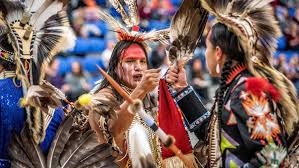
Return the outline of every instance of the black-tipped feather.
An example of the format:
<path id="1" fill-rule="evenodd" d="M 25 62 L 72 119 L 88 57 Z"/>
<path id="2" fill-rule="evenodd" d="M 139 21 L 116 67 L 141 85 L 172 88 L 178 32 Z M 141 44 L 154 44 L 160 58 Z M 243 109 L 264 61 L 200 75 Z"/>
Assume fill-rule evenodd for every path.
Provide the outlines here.
<path id="1" fill-rule="evenodd" d="M 170 30 L 170 37 L 171 45 L 169 52 L 169 57 L 172 62 L 178 59 L 185 57 L 188 59 L 191 57 L 197 45 L 197 44 L 201 37 L 207 21 L 208 12 L 204 10 L 201 6 L 200 2 L 196 0 L 184 0 L 177 12 L 172 20 Z"/>
<path id="2" fill-rule="evenodd" d="M 48 168 L 54 168 L 58 167 L 61 153 L 62 153 L 65 146 L 67 142 L 68 142 L 71 135 L 70 128 L 72 127 L 73 121 L 73 117 L 69 116 L 68 115 L 59 128 L 56 133 L 56 135 L 51 145 L 51 147 L 48 154 L 47 159 L 48 160 L 47 165 Z"/>
<path id="3" fill-rule="evenodd" d="M 45 157 L 40 148 L 38 145 L 36 145 L 32 138 L 28 135 L 30 135 L 30 131 L 28 127 L 29 126 L 25 126 L 22 131 L 20 135 L 20 140 L 22 141 L 22 145 L 24 148 L 24 152 L 25 150 L 26 154 L 31 161 L 32 165 L 35 167 L 42 168 L 46 168 L 45 159 Z"/>

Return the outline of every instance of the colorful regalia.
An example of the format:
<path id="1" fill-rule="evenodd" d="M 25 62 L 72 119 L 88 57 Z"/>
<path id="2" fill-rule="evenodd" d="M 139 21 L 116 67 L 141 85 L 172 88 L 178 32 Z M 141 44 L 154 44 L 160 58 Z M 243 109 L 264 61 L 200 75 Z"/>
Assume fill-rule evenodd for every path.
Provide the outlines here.
<path id="1" fill-rule="evenodd" d="M 20 1 L 8 0 L 0 1 L 1 11 L 0 15 L 1 57 L 8 63 L 4 64 L 4 71 L 1 70 L 1 79 L 0 84 L 2 90 L 0 94 L 0 112 L 1 116 L 0 125 L 1 142 L 0 146 L 1 151 L 0 166 L 3 167 L 21 167 L 25 168 L 32 167 L 86 167 L 90 166 L 101 167 L 115 167 L 113 161 L 115 156 L 114 151 L 109 144 L 100 144 L 95 134 L 92 130 L 84 129 L 90 126 L 84 122 L 80 122 L 83 114 L 79 111 L 77 107 L 81 103 L 70 103 L 62 92 L 43 79 L 45 73 L 44 69 L 47 64 L 57 53 L 74 46 L 75 38 L 68 21 L 65 9 L 66 1 L 50 0 L 26 0 Z M 73 109 L 64 117 L 64 112 L 61 107 L 63 101 L 70 104 Z"/>
<path id="2" fill-rule="evenodd" d="M 5 69 L 0 73 L 0 86 L 1 90 L 0 95 L 0 132 L 1 139 L 0 140 L 0 168 L 7 168 L 11 166 L 8 150 L 14 132 L 15 133 L 20 133 L 22 129 L 25 124 L 26 118 L 26 114 L 25 109 L 21 107 L 20 103 L 20 99 L 23 98 L 23 90 L 21 82 L 17 78 L 15 71 L 12 69 L 9 71 Z M 64 112 L 60 107 L 55 110 L 51 110 L 49 114 L 47 114 L 45 121 L 46 134 L 44 140 L 40 143 L 40 147 L 43 153 L 47 155 L 51 143 L 55 135 L 57 129 L 62 121 L 64 117 Z M 9 66 L 11 67 L 15 67 L 13 60 L 12 52 L 4 49 L 4 46 L 10 46 L 4 41 L 2 41 L 1 46 L 1 55 L 0 59 L 1 64 L 5 67 Z"/>
<path id="3" fill-rule="evenodd" d="M 122 152 L 117 161 L 121 166 L 132 167 L 140 167 L 140 165 L 150 165 L 154 167 L 161 167 L 162 163 L 160 142 L 151 129 L 143 121 L 138 114 L 136 114 L 129 129 L 125 131 L 125 135 L 119 135 L 125 137 L 120 140 L 115 140 L 115 138 L 109 127 L 110 123 L 118 116 L 115 115 L 118 108 L 124 101 L 106 81 L 102 81 L 102 83 L 97 87 L 93 93 L 91 103 L 91 110 L 89 110 L 89 119 L 91 123 L 95 123 L 92 128 L 100 135 L 104 133 L 103 142 L 107 142 L 119 148 Z M 118 21 L 103 10 L 99 10 L 100 18 L 109 24 L 109 25 L 116 33 L 119 41 L 116 45 L 113 51 L 108 70 L 108 74 L 112 76 L 130 95 L 134 89 L 130 89 L 121 79 L 132 74 L 122 74 L 125 76 L 117 76 L 115 73 L 117 65 L 127 57 L 127 53 L 144 52 L 146 61 L 148 63 L 147 55 L 148 43 L 158 41 L 165 43 L 167 43 L 169 29 L 147 32 L 143 32 L 139 31 L 139 19 L 136 1 L 132 0 L 124 1 L 128 8 L 128 12 L 126 11 L 124 6 L 118 1 L 112 0 L 110 2 L 117 11 L 120 14 L 125 25 Z M 146 95 L 143 101 L 145 111 L 156 119 L 157 101 L 153 95 Z M 117 57 L 113 57 L 114 54 Z"/>

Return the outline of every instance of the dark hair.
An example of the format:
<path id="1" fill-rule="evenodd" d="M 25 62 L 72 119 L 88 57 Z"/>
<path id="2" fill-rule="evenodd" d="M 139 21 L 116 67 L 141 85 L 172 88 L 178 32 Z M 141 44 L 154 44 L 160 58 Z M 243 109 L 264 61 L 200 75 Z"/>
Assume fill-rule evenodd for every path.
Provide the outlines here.
<path id="1" fill-rule="evenodd" d="M 137 42 L 129 41 L 119 41 L 115 46 L 112 52 L 108 67 L 107 72 L 118 84 L 122 83 L 121 79 L 117 76 L 115 69 L 116 69 L 118 64 L 120 60 L 120 58 L 122 51 L 126 49 L 133 44 L 136 44 L 140 46 L 143 50 L 145 54 L 147 60 L 147 64 L 149 63 L 148 58 L 148 56 L 145 48 L 143 44 Z M 105 88 L 110 85 L 106 78 L 101 82 L 99 90 Z M 116 95 L 119 95 L 116 93 L 115 91 Z"/>
<path id="2" fill-rule="evenodd" d="M 75 61 L 73 62 L 72 63 L 72 64 L 77 63 L 79 64 L 80 71 L 79 72 L 79 76 L 84 76 L 83 69 L 83 68 L 80 62 L 79 61 Z M 72 73 L 75 73 L 73 71 L 72 69 Z M 77 75 L 76 73 L 75 75 Z M 53 62 L 52 61 L 52 63 L 53 63 Z"/>
<path id="3" fill-rule="evenodd" d="M 245 63 L 245 54 L 238 37 L 232 32 L 223 24 L 219 23 L 218 23 L 213 26 L 211 30 L 210 39 L 209 39 L 214 47 L 218 46 L 227 57 L 226 62 L 225 62 L 221 72 L 220 86 L 217 91 L 215 95 L 216 99 L 215 103 L 217 103 L 218 103 L 218 107 L 217 111 L 218 113 L 219 127 L 221 127 L 221 119 L 222 111 L 224 100 L 223 101 L 224 95 L 224 94 L 228 86 L 226 84 L 226 80 L 232 69 L 233 60 L 238 62 L 241 63 Z M 215 107 L 215 104 L 214 105 L 212 109 L 213 111 Z"/>

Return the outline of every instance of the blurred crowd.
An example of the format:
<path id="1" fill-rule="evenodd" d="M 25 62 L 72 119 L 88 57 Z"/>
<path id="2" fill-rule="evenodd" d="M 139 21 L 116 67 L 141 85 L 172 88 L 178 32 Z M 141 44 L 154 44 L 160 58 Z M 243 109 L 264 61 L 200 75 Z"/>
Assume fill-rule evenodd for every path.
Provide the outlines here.
<path id="1" fill-rule="evenodd" d="M 104 10 L 110 13 L 116 18 L 120 17 L 113 7 L 105 0 L 71 0 L 69 7 L 69 17 L 75 33 L 78 38 L 74 49 L 60 54 L 52 61 L 47 70 L 47 79 L 53 84 L 64 91 L 69 99 L 74 100 L 81 94 L 89 91 L 95 84 L 102 79 L 95 65 L 96 64 L 103 68 L 107 68 L 111 53 L 116 42 L 116 37 L 109 27 L 102 21 L 98 20 L 98 10 Z M 274 56 L 273 65 L 288 77 L 295 85 L 299 91 L 299 4 L 298 0 L 277 0 L 273 2 L 273 9 L 279 22 L 282 32 L 281 36 L 278 42 L 278 51 Z M 199 45 L 194 54 L 194 58 L 188 63 L 186 67 L 188 74 L 189 82 L 200 95 L 205 103 L 210 102 L 213 95 L 214 90 L 217 86 L 218 80 L 209 77 L 205 65 L 204 52 L 205 54 L 205 37 L 209 29 L 214 22 L 214 18 L 210 17 L 207 24 L 207 28 Z M 141 18 L 140 26 L 142 31 L 156 29 L 158 30 L 169 27 L 172 18 L 180 4 L 182 0 L 138 0 L 139 14 Z M 165 72 L 170 64 L 165 51 L 168 46 L 161 44 L 152 44 L 149 59 L 152 68 L 162 67 L 162 76 Z"/>

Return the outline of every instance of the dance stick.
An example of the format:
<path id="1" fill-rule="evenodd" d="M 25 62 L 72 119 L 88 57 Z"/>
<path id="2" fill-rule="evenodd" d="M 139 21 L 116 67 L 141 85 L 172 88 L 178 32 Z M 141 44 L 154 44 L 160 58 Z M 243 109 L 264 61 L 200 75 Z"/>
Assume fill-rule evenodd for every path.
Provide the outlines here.
<path id="1" fill-rule="evenodd" d="M 175 155 L 179 157 L 188 168 L 193 168 L 195 167 L 192 162 L 185 157 L 181 151 L 175 144 L 175 138 L 172 136 L 168 135 L 157 125 L 152 117 L 146 113 L 145 112 L 143 108 L 142 103 L 140 100 L 134 101 L 121 87 L 118 83 L 103 70 L 97 65 L 96 65 L 99 70 L 102 74 L 108 81 L 111 85 L 127 102 L 132 105 L 130 110 L 136 110 L 138 111 L 140 116 L 144 121 L 158 136 L 164 145 L 166 147 L 176 154 Z"/>

